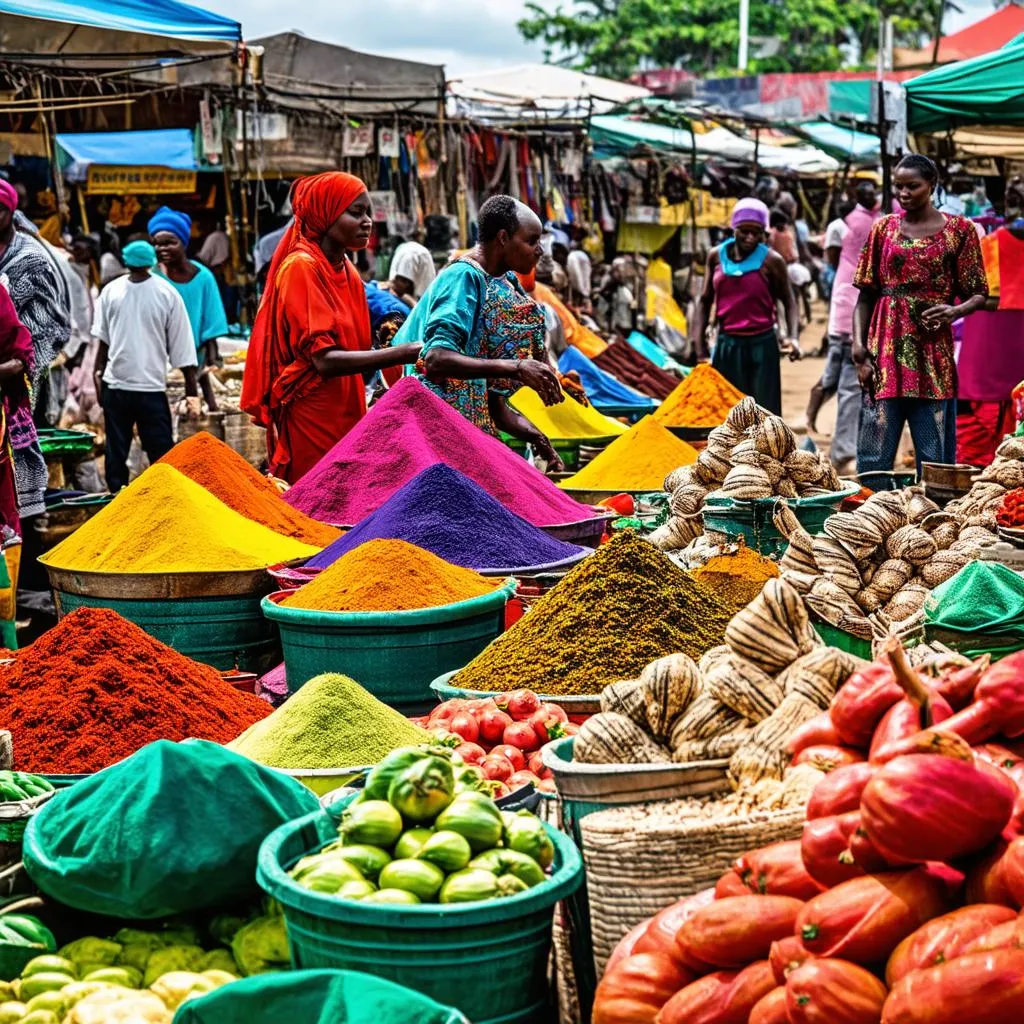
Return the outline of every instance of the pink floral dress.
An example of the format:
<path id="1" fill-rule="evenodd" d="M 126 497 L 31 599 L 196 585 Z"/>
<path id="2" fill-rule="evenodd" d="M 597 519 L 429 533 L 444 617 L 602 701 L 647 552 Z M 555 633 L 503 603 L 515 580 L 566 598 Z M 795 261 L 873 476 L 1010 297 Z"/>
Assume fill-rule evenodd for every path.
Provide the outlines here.
<path id="1" fill-rule="evenodd" d="M 904 398 L 942 400 L 956 397 L 956 376 L 952 330 L 948 324 L 934 331 L 927 328 L 920 317 L 932 305 L 960 302 L 988 291 L 979 241 L 974 225 L 964 217 L 948 216 L 943 229 L 924 239 L 912 239 L 903 234 L 901 215 L 888 215 L 875 222 L 856 269 L 853 285 L 879 293 L 868 336 L 868 349 L 875 362 L 875 399 Z"/>

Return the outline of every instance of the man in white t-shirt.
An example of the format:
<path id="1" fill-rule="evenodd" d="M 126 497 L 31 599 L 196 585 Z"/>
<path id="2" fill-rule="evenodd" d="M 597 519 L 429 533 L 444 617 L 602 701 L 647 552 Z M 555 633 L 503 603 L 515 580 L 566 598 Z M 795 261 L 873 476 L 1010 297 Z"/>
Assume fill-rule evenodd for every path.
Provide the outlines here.
<path id="1" fill-rule="evenodd" d="M 129 274 L 111 282 L 98 296 L 92 332 L 99 342 L 95 371 L 105 419 L 106 437 L 105 463 L 107 486 L 113 494 L 129 483 L 127 462 L 134 430 L 137 426 L 141 442 L 152 464 L 173 447 L 171 415 L 166 392 L 167 365 L 183 370 L 189 419 L 198 419 L 201 409 L 198 394 L 196 348 L 187 311 L 180 294 L 163 278 L 149 273 L 158 261 L 154 247 L 147 242 L 135 241 L 126 246 L 121 254 Z"/>

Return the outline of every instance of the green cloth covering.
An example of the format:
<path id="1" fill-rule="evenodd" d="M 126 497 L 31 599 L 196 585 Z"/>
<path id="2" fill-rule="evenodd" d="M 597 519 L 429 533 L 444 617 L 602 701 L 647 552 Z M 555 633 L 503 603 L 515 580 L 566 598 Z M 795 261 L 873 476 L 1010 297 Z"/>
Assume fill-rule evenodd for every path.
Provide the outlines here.
<path id="1" fill-rule="evenodd" d="M 929 631 L 970 634 L 964 641 L 976 640 L 976 647 L 963 653 L 1008 653 L 1024 646 L 1024 578 L 1000 563 L 994 562 L 972 562 L 950 579 L 934 590 L 926 605 L 926 624 Z"/>
<path id="2" fill-rule="evenodd" d="M 260 897 L 255 878 L 258 849 L 268 834 L 283 823 L 318 810 L 318 799 L 300 783 L 208 741 L 171 742 L 162 740 L 149 744 L 132 756 L 71 787 L 58 791 L 30 821 L 24 840 L 23 860 L 33 882 L 47 895 L 76 909 L 129 919 L 152 919 Z"/>
<path id="3" fill-rule="evenodd" d="M 468 1024 L 464 1015 L 400 985 L 363 973 L 338 970 L 304 970 L 254 976 L 231 984 L 181 1006 L 174 1017 L 173 1024 L 327 1024 Z"/>

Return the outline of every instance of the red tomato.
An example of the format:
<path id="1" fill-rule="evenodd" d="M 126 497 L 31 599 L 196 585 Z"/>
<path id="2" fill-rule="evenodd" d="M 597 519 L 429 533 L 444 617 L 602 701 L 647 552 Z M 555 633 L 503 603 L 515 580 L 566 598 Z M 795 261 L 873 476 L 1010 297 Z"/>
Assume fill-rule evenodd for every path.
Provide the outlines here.
<path id="1" fill-rule="evenodd" d="M 451 720 L 448 726 L 451 732 L 458 734 L 464 740 L 469 743 L 475 743 L 479 737 L 479 725 L 473 714 L 467 711 L 459 711 Z"/>
<path id="2" fill-rule="evenodd" d="M 462 710 L 465 703 L 462 699 L 451 699 L 434 708 L 428 717 L 428 723 L 430 728 L 439 727 L 447 727 L 454 716 Z"/>
<path id="3" fill-rule="evenodd" d="M 486 755 L 484 749 L 477 744 L 472 742 L 464 742 L 454 749 L 454 753 L 459 754 L 465 763 L 473 765 L 480 763 Z"/>
<path id="4" fill-rule="evenodd" d="M 508 786 L 508 785 L 501 781 L 496 780 L 492 780 L 491 784 L 492 788 L 492 798 L 496 800 L 502 797 L 510 795 L 511 791 Z"/>
<path id="5" fill-rule="evenodd" d="M 519 722 L 527 720 L 541 708 L 541 702 L 538 696 L 530 690 L 520 689 L 508 694 L 504 708 L 514 721 Z"/>
<path id="6" fill-rule="evenodd" d="M 526 766 L 528 770 L 532 772 L 540 778 L 544 778 L 548 772 L 543 763 L 541 751 L 536 751 L 529 755 Z"/>
<path id="7" fill-rule="evenodd" d="M 491 745 L 501 743 L 505 728 L 512 723 L 511 717 L 499 709 L 486 709 L 481 713 L 478 721 L 479 727 L 479 738 L 485 743 Z"/>
<path id="8" fill-rule="evenodd" d="M 506 782 L 514 773 L 513 765 L 505 757 L 491 753 L 485 756 L 479 764 L 484 773 L 485 778 L 502 782 Z"/>
<path id="9" fill-rule="evenodd" d="M 512 764 L 515 771 L 521 771 L 528 768 L 525 756 L 522 750 L 509 744 L 501 744 L 491 749 L 490 753 L 506 758 Z"/>
<path id="10" fill-rule="evenodd" d="M 561 738 L 564 734 L 564 727 L 565 721 L 551 715 L 546 709 L 554 706 L 545 704 L 529 718 L 528 723 L 535 733 L 540 743 L 544 744 L 553 740 Z"/>
<path id="11" fill-rule="evenodd" d="M 546 793 L 556 793 L 556 788 L 553 776 L 542 780 L 538 786 L 536 787 L 538 791 Z"/>
<path id="12" fill-rule="evenodd" d="M 508 784 L 511 790 L 515 790 L 528 785 L 537 786 L 541 780 L 531 772 L 525 770 L 521 770 L 514 773 L 508 780 Z"/>
<path id="13" fill-rule="evenodd" d="M 524 752 L 529 753 L 539 749 L 540 742 L 534 729 L 527 721 L 516 721 L 506 727 L 503 736 L 503 743 L 517 747 Z"/>
<path id="14" fill-rule="evenodd" d="M 568 716 L 564 709 L 559 705 L 545 701 L 541 706 L 540 710 L 545 712 L 549 716 L 557 719 L 563 723 L 569 722 Z"/>

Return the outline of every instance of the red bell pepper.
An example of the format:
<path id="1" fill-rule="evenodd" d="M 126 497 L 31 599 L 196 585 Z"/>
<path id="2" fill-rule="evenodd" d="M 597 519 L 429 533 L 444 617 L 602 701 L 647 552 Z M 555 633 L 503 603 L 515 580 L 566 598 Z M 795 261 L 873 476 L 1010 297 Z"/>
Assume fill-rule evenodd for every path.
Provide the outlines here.
<path id="1" fill-rule="evenodd" d="M 985 742 L 1000 734 L 1013 738 L 1024 736 L 1024 650 L 1009 656 L 985 671 L 975 690 L 973 703 L 939 725 L 940 730 L 956 733 L 972 745 Z"/>

